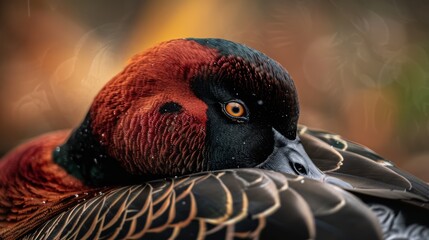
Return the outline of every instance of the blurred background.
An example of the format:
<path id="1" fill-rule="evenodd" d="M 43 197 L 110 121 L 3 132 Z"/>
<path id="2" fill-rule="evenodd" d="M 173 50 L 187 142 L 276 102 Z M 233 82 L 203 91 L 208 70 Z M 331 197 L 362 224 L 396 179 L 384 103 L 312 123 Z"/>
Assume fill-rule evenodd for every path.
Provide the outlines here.
<path id="1" fill-rule="evenodd" d="M 157 0 L 150 1 L 78 0 L 18 0 L 0 2 L 0 156 L 26 139 L 52 130 L 75 127 L 82 120 L 95 94 L 114 74 L 121 70 L 131 56 L 164 40 L 186 37 L 217 37 L 244 43 L 265 53 L 286 67 L 294 79 L 299 92 L 302 113 L 300 123 L 338 133 L 347 138 L 365 145 L 429 182 L 429 3 L 422 1 L 346 1 L 334 0 L 328 1 L 304 0 L 274 1 L 262 0 L 258 1 L 236 0 L 177 1 Z"/>

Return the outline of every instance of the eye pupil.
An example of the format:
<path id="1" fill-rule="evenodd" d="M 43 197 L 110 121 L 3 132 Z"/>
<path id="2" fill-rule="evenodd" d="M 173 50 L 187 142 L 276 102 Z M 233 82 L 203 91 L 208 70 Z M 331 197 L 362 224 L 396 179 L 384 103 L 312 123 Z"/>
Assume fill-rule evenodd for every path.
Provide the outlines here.
<path id="1" fill-rule="evenodd" d="M 233 112 L 237 114 L 238 113 L 240 112 L 240 108 L 238 106 L 234 106 L 232 109 Z"/>

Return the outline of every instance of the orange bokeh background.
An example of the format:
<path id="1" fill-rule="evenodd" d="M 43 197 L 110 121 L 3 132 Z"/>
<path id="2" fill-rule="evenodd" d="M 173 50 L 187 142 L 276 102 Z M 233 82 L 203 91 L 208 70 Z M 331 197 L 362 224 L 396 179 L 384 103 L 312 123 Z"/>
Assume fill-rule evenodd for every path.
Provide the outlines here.
<path id="1" fill-rule="evenodd" d="M 168 39 L 188 37 L 210 37 L 223 38 L 243 43 L 264 52 L 287 68 L 295 81 L 299 92 L 302 113 L 300 123 L 338 133 L 347 138 L 368 146 L 405 169 L 429 182 L 429 30 L 429 5 L 422 1 L 319 1 L 226 1 L 187 1 L 114 1 L 28 0 L 0 2 L 0 100 L 0 134 L 0 153 L 4 154 L 13 147 L 29 138 L 55 129 L 72 128 L 82 120 L 95 94 L 114 74 L 121 70 L 131 56 L 155 44 Z"/>

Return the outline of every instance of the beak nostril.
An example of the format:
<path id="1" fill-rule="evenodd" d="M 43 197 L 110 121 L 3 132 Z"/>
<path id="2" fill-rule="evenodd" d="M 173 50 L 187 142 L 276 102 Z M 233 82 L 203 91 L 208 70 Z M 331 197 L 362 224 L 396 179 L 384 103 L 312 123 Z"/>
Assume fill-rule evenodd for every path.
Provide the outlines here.
<path id="1" fill-rule="evenodd" d="M 295 150 L 288 150 L 285 155 L 289 162 L 290 168 L 298 175 L 308 175 L 308 164 L 300 153 Z"/>
<path id="2" fill-rule="evenodd" d="M 308 173 L 308 172 L 304 165 L 298 162 L 289 161 L 291 162 L 289 162 L 291 166 L 291 167 L 295 172 L 296 174 L 301 175 L 307 175 Z"/>

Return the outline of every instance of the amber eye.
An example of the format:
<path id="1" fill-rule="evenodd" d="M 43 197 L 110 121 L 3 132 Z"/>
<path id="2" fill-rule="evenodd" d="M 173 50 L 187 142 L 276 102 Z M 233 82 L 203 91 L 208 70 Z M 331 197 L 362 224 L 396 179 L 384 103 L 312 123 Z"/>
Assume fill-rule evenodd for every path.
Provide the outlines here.
<path id="1" fill-rule="evenodd" d="M 237 100 L 233 100 L 224 104 L 223 109 L 225 114 L 229 117 L 234 120 L 242 121 L 247 120 L 247 116 L 248 114 L 245 106 L 242 102 Z"/>

